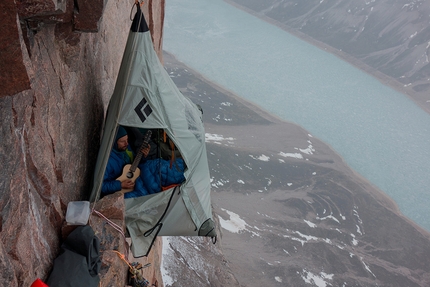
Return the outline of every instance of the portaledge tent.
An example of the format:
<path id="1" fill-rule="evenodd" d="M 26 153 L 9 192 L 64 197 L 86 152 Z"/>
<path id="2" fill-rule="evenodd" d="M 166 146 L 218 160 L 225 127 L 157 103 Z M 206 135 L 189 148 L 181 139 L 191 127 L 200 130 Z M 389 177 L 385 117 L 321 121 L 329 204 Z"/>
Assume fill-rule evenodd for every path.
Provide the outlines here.
<path id="1" fill-rule="evenodd" d="M 186 180 L 179 186 L 155 194 L 139 197 L 125 199 L 126 210 L 125 215 L 126 226 L 132 241 L 131 250 L 135 257 L 147 256 L 156 236 L 203 236 L 216 237 L 212 215 L 210 195 L 210 181 L 205 142 L 205 132 L 201 118 L 202 114 L 198 107 L 180 92 L 169 76 L 159 60 L 154 50 L 149 29 L 139 5 L 137 5 L 137 12 L 134 17 L 127 41 L 116 84 L 108 108 L 101 144 L 95 169 L 94 182 L 90 197 L 91 203 L 99 199 L 104 173 L 115 136 L 119 125 L 149 129 L 163 129 L 179 150 L 187 167 L 184 174 Z"/>

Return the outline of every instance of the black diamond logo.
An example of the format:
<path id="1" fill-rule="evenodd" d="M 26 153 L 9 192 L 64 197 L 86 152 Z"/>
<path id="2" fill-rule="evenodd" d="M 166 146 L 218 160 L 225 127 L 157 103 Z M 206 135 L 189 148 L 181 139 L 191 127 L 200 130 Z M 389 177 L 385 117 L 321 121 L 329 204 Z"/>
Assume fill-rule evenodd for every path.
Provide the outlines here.
<path id="1" fill-rule="evenodd" d="M 135 107 L 135 111 L 142 122 L 143 123 L 149 116 L 152 113 L 152 109 L 149 105 L 149 104 L 145 98 L 143 98 L 141 102 Z"/>

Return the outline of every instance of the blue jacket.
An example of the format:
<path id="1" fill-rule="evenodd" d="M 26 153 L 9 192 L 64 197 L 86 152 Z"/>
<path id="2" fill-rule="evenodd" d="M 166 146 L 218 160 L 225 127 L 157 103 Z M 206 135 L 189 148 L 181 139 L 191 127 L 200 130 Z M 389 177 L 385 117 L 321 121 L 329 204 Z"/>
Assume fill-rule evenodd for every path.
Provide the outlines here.
<path id="1" fill-rule="evenodd" d="M 145 195 L 152 194 L 160 192 L 162 188 L 173 184 L 179 184 L 185 181 L 184 173 L 185 165 L 183 159 L 177 158 L 170 168 L 170 160 L 159 159 L 149 160 L 143 163 L 139 164 L 140 176 L 136 179 L 134 191 L 124 194 L 125 198 L 137 197 Z"/>
<path id="2" fill-rule="evenodd" d="M 124 166 L 131 163 L 132 159 L 129 154 L 133 155 L 133 154 L 128 146 L 127 151 L 120 152 L 113 148 L 110 155 L 106 168 L 103 181 L 101 193 L 103 195 L 111 194 L 121 190 L 121 182 L 116 179 L 122 174 Z"/>

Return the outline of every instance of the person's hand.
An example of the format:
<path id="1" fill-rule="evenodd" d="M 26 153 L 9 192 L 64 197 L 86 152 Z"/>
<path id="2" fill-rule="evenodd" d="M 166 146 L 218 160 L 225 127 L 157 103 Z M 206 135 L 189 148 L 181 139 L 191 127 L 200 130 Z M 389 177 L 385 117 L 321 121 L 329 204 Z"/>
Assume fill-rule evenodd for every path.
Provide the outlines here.
<path id="1" fill-rule="evenodd" d="M 121 184 L 121 188 L 124 189 L 133 189 L 135 184 L 134 183 L 132 180 L 127 179 L 127 180 L 122 181 Z"/>
<path id="2" fill-rule="evenodd" d="M 148 153 L 149 155 L 150 148 L 150 144 L 148 144 L 147 147 L 143 148 L 141 151 L 144 157 L 147 157 Z"/>

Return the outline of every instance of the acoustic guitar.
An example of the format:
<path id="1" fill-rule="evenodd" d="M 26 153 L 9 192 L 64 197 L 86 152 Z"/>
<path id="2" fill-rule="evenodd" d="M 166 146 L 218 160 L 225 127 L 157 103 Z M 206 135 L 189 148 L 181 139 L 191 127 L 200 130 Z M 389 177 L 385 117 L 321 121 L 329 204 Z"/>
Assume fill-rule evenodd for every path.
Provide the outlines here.
<path id="1" fill-rule="evenodd" d="M 123 169 L 123 172 L 121 176 L 116 179 L 120 181 L 122 181 L 121 182 L 125 180 L 131 180 L 134 182 L 140 174 L 140 169 L 137 167 L 143 155 L 143 154 L 142 150 L 147 147 L 152 133 L 149 129 L 146 133 L 142 144 L 138 151 L 138 152 L 132 164 L 126 164 Z M 133 191 L 133 189 L 122 189 L 120 192 L 125 193 Z"/>

